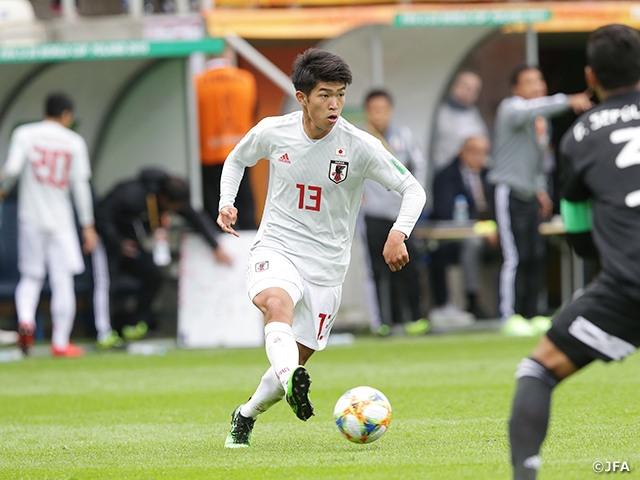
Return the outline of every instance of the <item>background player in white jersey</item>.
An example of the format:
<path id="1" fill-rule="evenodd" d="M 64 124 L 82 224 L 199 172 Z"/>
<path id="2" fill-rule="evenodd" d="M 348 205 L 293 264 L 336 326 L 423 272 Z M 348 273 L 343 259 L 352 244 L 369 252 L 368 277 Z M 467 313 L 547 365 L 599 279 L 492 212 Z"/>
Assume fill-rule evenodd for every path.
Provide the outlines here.
<path id="1" fill-rule="evenodd" d="M 584 256 L 599 255 L 602 271 L 581 295 L 554 316 L 552 327 L 541 340 L 529 358 L 522 360 L 517 369 L 517 384 L 509 427 L 514 480 L 534 480 L 541 462 L 539 454 L 548 429 L 552 391 L 560 382 L 596 360 L 620 361 L 635 352 L 640 344 L 640 257 L 637 252 L 640 235 L 640 113 L 640 35 L 632 28 L 622 25 L 609 25 L 592 32 L 586 48 L 588 65 L 585 69 L 586 84 L 595 90 L 602 103 L 579 117 L 562 138 L 560 150 L 568 169 L 564 184 L 561 211 L 569 241 L 577 253 Z M 637 407 L 636 397 L 628 399 L 630 407 Z"/>
<path id="2" fill-rule="evenodd" d="M 352 78 L 349 66 L 337 55 L 316 49 L 309 49 L 297 57 L 293 66 L 292 79 L 302 111 L 262 120 L 237 145 L 226 160 L 221 180 L 221 196 L 218 223 L 225 232 L 238 236 L 233 227 L 238 215 L 233 201 L 245 168 L 264 158 L 270 162 L 269 190 L 263 216 L 249 259 L 247 279 L 249 296 L 264 315 L 266 353 L 271 364 L 251 399 L 233 412 L 230 432 L 224 445 L 229 448 L 248 447 L 256 417 L 285 397 L 297 417 L 306 422 L 314 413 L 308 394 L 311 379 L 304 365 L 315 351 L 324 349 L 338 310 L 365 179 L 370 178 L 403 195 L 401 209 L 385 244 L 383 255 L 392 272 L 399 270 L 410 261 L 404 241 L 410 234 L 424 206 L 426 195 L 419 183 L 383 146 L 379 140 L 348 123 L 340 115 L 345 102 L 345 91 Z"/>
<path id="3" fill-rule="evenodd" d="M 45 276 L 48 272 L 51 290 L 51 309 L 53 329 L 51 351 L 54 356 L 76 357 L 83 355 L 83 349 L 68 342 L 75 317 L 76 302 L 73 277 L 85 270 L 71 200 L 72 193 L 82 231 L 84 251 L 88 253 L 94 248 L 97 238 L 94 223 L 90 182 L 91 172 L 86 143 L 83 138 L 69 128 L 73 122 L 73 103 L 64 94 L 50 94 L 45 103 L 45 120 L 16 127 L 11 139 L 7 161 L 3 169 L 2 192 L 8 192 L 19 178 L 18 205 L 18 265 L 21 277 L 16 289 L 15 296 L 19 327 L 19 345 L 26 354 L 33 343 L 36 311 Z"/>

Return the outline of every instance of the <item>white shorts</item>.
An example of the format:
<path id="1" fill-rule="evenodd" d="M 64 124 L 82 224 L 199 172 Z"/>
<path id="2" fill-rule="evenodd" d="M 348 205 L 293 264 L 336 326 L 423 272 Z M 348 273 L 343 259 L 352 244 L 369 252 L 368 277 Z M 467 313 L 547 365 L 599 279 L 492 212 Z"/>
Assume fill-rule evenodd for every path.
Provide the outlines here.
<path id="1" fill-rule="evenodd" d="M 286 256 L 272 250 L 257 248 L 250 253 L 247 274 L 247 283 L 248 293 L 251 300 L 258 294 L 268 288 L 277 287 L 284 289 L 291 297 L 295 306 L 293 323 L 292 328 L 295 340 L 299 343 L 313 350 L 322 350 L 326 347 L 329 335 L 336 318 L 341 301 L 342 285 L 334 286 L 325 286 L 314 284 L 302 278 L 295 266 Z"/>
<path id="2" fill-rule="evenodd" d="M 21 221 L 18 226 L 18 267 L 21 274 L 41 278 L 45 277 L 47 268 L 51 271 L 67 270 L 70 274 L 75 275 L 82 273 L 85 268 L 77 232 L 75 226 L 53 231 L 44 231 L 29 223 Z"/>

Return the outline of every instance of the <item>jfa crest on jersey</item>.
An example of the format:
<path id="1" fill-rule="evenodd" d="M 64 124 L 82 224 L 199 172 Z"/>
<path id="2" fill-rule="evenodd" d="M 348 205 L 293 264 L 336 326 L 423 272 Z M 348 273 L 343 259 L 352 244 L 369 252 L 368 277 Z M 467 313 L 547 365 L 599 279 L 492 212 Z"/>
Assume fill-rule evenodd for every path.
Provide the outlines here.
<path id="1" fill-rule="evenodd" d="M 349 162 L 337 160 L 331 160 L 330 164 L 329 177 L 334 183 L 338 184 L 342 182 L 347 178 Z"/>
<path id="2" fill-rule="evenodd" d="M 269 269 L 269 261 L 262 261 L 255 264 L 255 271 L 258 272 L 263 272 Z"/>

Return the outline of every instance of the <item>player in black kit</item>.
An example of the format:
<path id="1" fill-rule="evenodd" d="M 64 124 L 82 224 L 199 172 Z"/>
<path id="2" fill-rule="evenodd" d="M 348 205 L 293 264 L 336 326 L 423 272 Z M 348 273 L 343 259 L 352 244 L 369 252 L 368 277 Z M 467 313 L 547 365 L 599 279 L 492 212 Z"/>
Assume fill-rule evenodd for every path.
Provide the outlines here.
<path id="1" fill-rule="evenodd" d="M 640 344 L 640 257 L 638 243 L 640 231 L 640 37 L 636 31 L 624 25 L 609 25 L 594 31 L 588 39 L 585 75 L 588 86 L 594 89 L 602 103 L 580 116 L 561 141 L 560 150 L 568 165 L 569 173 L 564 187 L 561 210 L 569 241 L 579 255 L 599 254 L 602 267 L 601 273 L 586 289 L 583 295 L 573 301 L 553 319 L 553 326 L 542 339 L 530 357 L 522 360 L 516 369 L 517 384 L 509 426 L 511 453 L 515 480 L 535 479 L 540 465 L 540 448 L 546 436 L 549 421 L 551 392 L 558 383 L 595 360 L 621 360 L 633 353 Z"/>

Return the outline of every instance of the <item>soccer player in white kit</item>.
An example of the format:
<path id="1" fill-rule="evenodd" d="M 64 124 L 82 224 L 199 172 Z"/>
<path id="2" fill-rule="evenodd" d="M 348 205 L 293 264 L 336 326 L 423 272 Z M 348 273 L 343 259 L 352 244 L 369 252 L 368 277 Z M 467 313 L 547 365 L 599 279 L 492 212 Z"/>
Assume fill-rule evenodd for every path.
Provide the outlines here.
<path id="1" fill-rule="evenodd" d="M 271 364 L 251 398 L 233 411 L 230 431 L 225 443 L 226 448 L 248 447 L 256 417 L 285 397 L 298 418 L 306 422 L 314 413 L 309 397 L 310 377 L 304 365 L 315 351 L 324 349 L 340 305 L 342 286 L 350 259 L 350 252 L 365 179 L 370 178 L 403 195 L 401 210 L 385 244 L 383 255 L 392 272 L 401 269 L 409 260 L 404 240 L 409 236 L 423 208 L 426 198 L 425 191 L 414 177 L 386 150 L 378 139 L 350 124 L 340 116 L 345 100 L 346 87 L 352 80 L 350 68 L 343 59 L 334 54 L 316 49 L 309 49 L 297 57 L 293 65 L 292 80 L 302 111 L 262 120 L 237 145 L 225 162 L 221 179 L 221 195 L 218 222 L 223 231 L 238 236 L 233 227 L 238 215 L 233 202 L 245 168 L 264 158 L 270 162 L 269 188 L 262 220 L 250 254 L 247 276 L 248 292 L 253 302 L 264 314 L 266 354 Z"/>
<path id="2" fill-rule="evenodd" d="M 72 194 L 82 231 L 84 251 L 88 253 L 94 248 L 98 237 L 94 228 L 93 207 L 89 181 L 91 172 L 86 143 L 80 135 L 70 130 L 73 120 L 73 103 L 64 94 L 50 94 L 45 103 L 45 120 L 17 127 L 12 135 L 7 160 L 3 169 L 2 192 L 8 192 L 19 179 L 18 204 L 18 265 L 21 276 L 15 294 L 19 328 L 19 345 L 26 354 L 33 343 L 36 311 L 45 276 L 48 272 L 51 290 L 51 309 L 53 329 L 51 351 L 54 356 L 77 357 L 83 355 L 83 349 L 69 342 L 76 311 L 74 276 L 84 271 L 84 263 L 78 237 L 70 195 Z"/>

